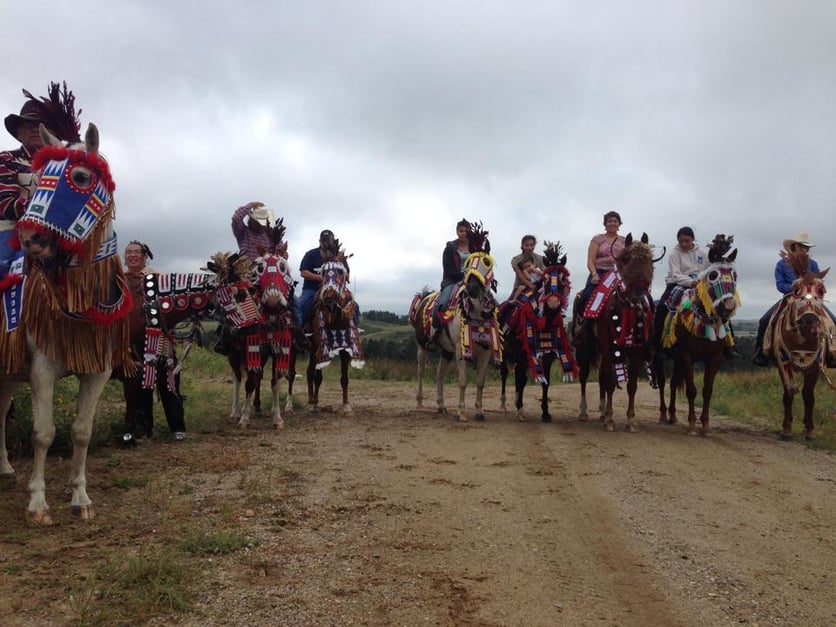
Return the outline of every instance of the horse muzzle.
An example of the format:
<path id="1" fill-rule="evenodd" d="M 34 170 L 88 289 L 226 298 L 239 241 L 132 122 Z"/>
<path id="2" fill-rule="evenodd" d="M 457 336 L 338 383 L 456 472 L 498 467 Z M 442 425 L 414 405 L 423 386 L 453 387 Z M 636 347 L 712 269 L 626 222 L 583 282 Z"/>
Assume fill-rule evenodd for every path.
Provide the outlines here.
<path id="1" fill-rule="evenodd" d="M 19 238 L 22 248 L 27 254 L 42 260 L 48 259 L 54 256 L 56 251 L 54 244 L 54 237 L 45 232 L 27 228 L 19 230 Z"/>

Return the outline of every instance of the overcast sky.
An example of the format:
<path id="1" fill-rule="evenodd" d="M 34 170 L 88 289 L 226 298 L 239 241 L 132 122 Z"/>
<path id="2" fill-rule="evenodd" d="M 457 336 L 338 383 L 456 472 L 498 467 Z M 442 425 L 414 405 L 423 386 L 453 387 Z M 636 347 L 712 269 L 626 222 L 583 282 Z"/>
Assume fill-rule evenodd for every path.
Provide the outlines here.
<path id="1" fill-rule="evenodd" d="M 490 1 L 305 0 L 226 3 L 160 0 L 0 2 L 7 54 L 0 80 L 0 113 L 19 112 L 23 88 L 43 96 L 50 81 L 66 80 L 82 110 L 82 125 L 95 122 L 116 183 L 117 229 L 122 245 L 135 238 L 149 243 L 157 270 L 194 273 L 214 252 L 236 249 L 229 218 L 237 206 L 259 199 L 284 218 L 295 276 L 304 251 L 317 245 L 318 231 L 330 227 L 351 254 L 352 283 L 361 308 L 406 313 L 413 294 L 425 285 L 439 287 L 442 249 L 462 217 L 481 222 L 489 231 L 503 299 L 512 287 L 511 259 L 526 233 L 565 244 L 575 290 L 583 288 L 587 246 L 609 209 L 622 213 L 622 234 L 647 232 L 654 245 L 673 247 L 678 227 L 692 225 L 703 247 L 719 231 L 736 237 L 742 318 L 756 318 L 778 297 L 772 273 L 783 238 L 808 230 L 821 267 L 836 264 L 833 205 L 836 194 L 836 3 L 829 0 L 758 0 Z M 660 295 L 668 259 L 657 265 L 653 294 Z M 16 147 L 7 133 L 2 148 Z"/>

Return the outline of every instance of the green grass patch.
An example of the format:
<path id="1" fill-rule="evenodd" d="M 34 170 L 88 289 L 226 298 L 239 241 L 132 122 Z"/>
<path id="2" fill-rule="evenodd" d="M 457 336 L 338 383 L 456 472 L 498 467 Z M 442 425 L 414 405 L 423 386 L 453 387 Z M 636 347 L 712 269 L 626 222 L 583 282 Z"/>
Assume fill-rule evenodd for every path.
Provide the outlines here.
<path id="1" fill-rule="evenodd" d="M 143 488 L 147 486 L 149 482 L 149 478 L 142 476 L 117 476 L 112 479 L 112 486 L 124 490 L 131 488 Z"/>
<path id="2" fill-rule="evenodd" d="M 257 540 L 242 535 L 234 531 L 223 531 L 215 534 L 207 535 L 200 533 L 195 533 L 191 535 L 182 543 L 181 548 L 185 552 L 197 555 L 206 555 L 225 554 L 232 553 L 246 547 L 250 547 L 257 546 L 258 542 Z"/>

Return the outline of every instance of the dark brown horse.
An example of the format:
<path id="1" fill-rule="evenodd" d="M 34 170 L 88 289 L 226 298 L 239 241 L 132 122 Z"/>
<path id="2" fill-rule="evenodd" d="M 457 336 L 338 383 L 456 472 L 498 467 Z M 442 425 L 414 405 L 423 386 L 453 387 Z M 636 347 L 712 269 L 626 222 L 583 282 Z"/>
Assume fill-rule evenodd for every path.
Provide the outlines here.
<path id="1" fill-rule="evenodd" d="M 823 303 L 826 290 L 823 280 L 830 268 L 817 272 L 809 272 L 809 255 L 804 249 L 787 255 L 787 260 L 799 278 L 793 284 L 791 292 L 786 295 L 772 316 L 764 342 L 764 353 L 777 365 L 784 391 L 783 395 L 784 415 L 781 438 L 789 441 L 792 437 L 793 407 L 794 396 L 799 390 L 795 375 L 800 375 L 803 381 L 801 390 L 804 403 L 804 438 L 810 440 L 815 438 L 813 415 L 815 400 L 815 387 L 821 373 L 827 375 L 824 367 L 827 353 L 830 349 L 829 340 L 832 323 Z"/>
<path id="2" fill-rule="evenodd" d="M 576 341 L 576 357 L 580 372 L 581 393 L 580 420 L 587 419 L 586 386 L 592 366 L 598 365 L 599 379 L 599 406 L 605 430 L 614 431 L 612 399 L 615 389 L 621 381 L 627 381 L 628 402 L 627 417 L 627 430 L 634 433 L 637 429 L 635 414 L 635 398 L 638 378 L 642 369 L 647 369 L 652 356 L 651 341 L 653 318 L 653 303 L 649 291 L 653 276 L 653 250 L 645 233 L 638 242 L 628 233 L 623 252 L 616 261 L 616 271 L 604 276 L 590 299 L 600 296 L 606 298 L 597 317 L 583 323 L 589 327 Z M 575 300 L 574 319 L 578 320 L 581 316 L 580 294 Z"/>
<path id="3" fill-rule="evenodd" d="M 578 373 L 565 327 L 564 319 L 571 287 L 568 270 L 565 266 L 567 256 L 562 253 L 560 243 L 546 242 L 544 252 L 545 268 L 535 293 L 502 304 L 500 318 L 508 317 L 508 330 L 505 335 L 503 357 L 500 367 L 501 383 L 501 408 L 505 411 L 506 397 L 506 382 L 509 370 L 509 364 L 513 364 L 515 377 L 515 404 L 518 420 L 524 420 L 523 395 L 530 369 L 534 381 L 541 385 L 541 421 L 551 423 L 552 417 L 549 411 L 549 392 L 552 366 L 555 360 L 559 361 L 566 377 L 572 380 L 577 377 Z"/>
<path id="4" fill-rule="evenodd" d="M 668 405 L 669 422 L 676 423 L 676 390 L 684 384 L 689 404 L 688 430 L 691 435 L 697 434 L 696 425 L 695 399 L 697 392 L 694 380 L 694 363 L 704 363 L 701 421 L 701 435 L 708 435 L 710 431 L 709 412 L 714 380 L 724 360 L 724 348 L 731 338 L 728 323 L 739 305 L 736 289 L 737 274 L 734 264 L 738 249 L 731 250 L 734 237 L 717 234 L 708 248 L 709 266 L 698 276 L 696 286 L 684 295 L 676 312 L 669 314 L 663 334 L 663 346 L 673 352 L 674 368 L 670 383 L 670 401 Z M 664 423 L 664 392 L 660 389 L 661 409 L 661 419 Z"/>
<path id="5" fill-rule="evenodd" d="M 322 369 L 328 366 L 334 357 L 340 356 L 340 380 L 342 391 L 342 401 L 341 410 L 345 413 L 353 412 L 348 402 L 349 365 L 360 369 L 365 365 L 362 352 L 359 331 L 354 321 L 356 303 L 347 285 L 346 258 L 338 240 L 331 236 L 325 244 L 321 273 L 323 280 L 312 302 L 312 332 L 310 357 L 307 369 L 308 405 L 312 411 L 318 410 L 320 389 L 323 378 Z"/>
<path id="6" fill-rule="evenodd" d="M 288 264 L 283 253 L 286 246 L 283 240 L 284 228 L 280 219 L 271 232 L 271 251 L 261 251 L 263 255 L 254 262 L 253 295 L 258 314 L 258 323 L 247 327 L 235 336 L 228 358 L 235 380 L 235 389 L 232 416 L 239 419 L 238 425 L 245 429 L 248 425 L 251 408 L 257 414 L 261 414 L 260 389 L 264 368 L 272 361 L 271 378 L 271 390 L 272 396 L 271 411 L 272 425 L 277 429 L 284 427 L 279 396 L 279 382 L 286 378 L 288 388 L 285 406 L 285 414 L 293 411 L 293 388 L 296 372 L 297 347 L 294 342 L 301 334 L 294 320 L 291 306 L 290 293 L 293 283 Z M 239 393 L 244 380 L 245 394 L 243 400 Z"/>

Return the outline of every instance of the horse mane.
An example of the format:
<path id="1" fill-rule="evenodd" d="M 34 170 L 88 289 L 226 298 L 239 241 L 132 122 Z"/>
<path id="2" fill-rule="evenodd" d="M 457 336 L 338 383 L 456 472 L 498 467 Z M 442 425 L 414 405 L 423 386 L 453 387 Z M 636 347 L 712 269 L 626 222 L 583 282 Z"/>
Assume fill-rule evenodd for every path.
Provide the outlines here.
<path id="1" fill-rule="evenodd" d="M 283 223 L 283 218 L 279 217 L 277 220 L 275 225 L 270 229 L 269 238 L 271 245 L 271 252 L 283 257 L 287 250 L 287 243 L 284 239 L 286 228 Z"/>
<path id="2" fill-rule="evenodd" d="M 708 258 L 711 263 L 732 263 L 736 259 L 737 249 L 732 250 L 734 239 L 733 235 L 727 236 L 721 233 L 715 235 L 714 239 L 708 245 Z"/>
<path id="3" fill-rule="evenodd" d="M 471 222 L 468 237 L 468 246 L 470 253 L 479 252 L 490 253 L 490 243 L 488 238 L 489 232 L 483 228 L 482 221 L 478 222 Z"/>
<path id="4" fill-rule="evenodd" d="M 786 258 L 787 262 L 797 277 L 802 278 L 809 272 L 809 254 L 805 249 L 795 251 L 786 253 Z"/>
<path id="5" fill-rule="evenodd" d="M 24 89 L 23 93 L 30 101 L 36 105 L 38 115 L 46 127 L 62 141 L 76 143 L 81 141 L 80 134 L 80 122 L 78 118 L 82 110 L 75 111 L 75 95 L 68 89 L 65 80 L 62 84 L 51 82 L 48 89 L 48 97 L 36 98 L 32 93 Z"/>
<path id="6" fill-rule="evenodd" d="M 565 266 L 567 260 L 567 256 L 563 250 L 560 241 L 553 242 L 545 241 L 544 244 L 544 262 L 546 266 Z"/>

